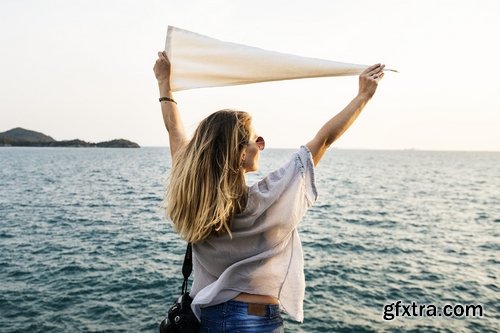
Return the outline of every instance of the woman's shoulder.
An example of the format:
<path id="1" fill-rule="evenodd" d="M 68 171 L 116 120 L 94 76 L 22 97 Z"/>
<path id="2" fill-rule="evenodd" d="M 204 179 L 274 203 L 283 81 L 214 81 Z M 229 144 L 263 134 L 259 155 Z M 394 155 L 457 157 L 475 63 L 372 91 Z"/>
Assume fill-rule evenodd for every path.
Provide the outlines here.
<path id="1" fill-rule="evenodd" d="M 303 209 L 304 205 L 308 207 L 314 201 L 317 196 L 314 183 L 314 172 L 311 154 L 307 147 L 303 146 L 290 156 L 282 166 L 271 172 L 261 179 L 247 188 L 248 192 L 246 207 L 243 212 L 237 216 L 239 222 L 248 223 L 252 224 L 255 218 L 271 218 L 272 214 L 269 210 L 272 206 L 281 211 L 292 212 Z M 299 199 L 305 197 L 306 200 Z"/>
<path id="2" fill-rule="evenodd" d="M 249 199 L 254 196 L 274 194 L 278 195 L 281 191 L 275 191 L 276 188 L 283 190 L 285 185 L 292 181 L 293 178 L 305 175 L 304 174 L 306 169 L 313 166 L 311 153 L 306 146 L 301 146 L 298 150 L 293 153 L 280 167 L 270 172 L 261 179 L 252 185 L 248 187 L 248 191 Z"/>

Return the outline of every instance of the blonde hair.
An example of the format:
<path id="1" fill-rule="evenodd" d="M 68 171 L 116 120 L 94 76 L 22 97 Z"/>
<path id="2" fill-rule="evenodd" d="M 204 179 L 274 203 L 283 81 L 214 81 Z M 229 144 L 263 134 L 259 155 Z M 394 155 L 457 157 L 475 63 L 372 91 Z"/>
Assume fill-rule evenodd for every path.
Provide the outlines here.
<path id="1" fill-rule="evenodd" d="M 190 141 L 176 153 L 166 194 L 165 200 L 167 217 L 171 219 L 177 232 L 186 240 L 193 243 L 200 242 L 213 235 L 231 234 L 230 223 L 233 216 L 244 209 L 247 197 L 244 171 L 241 165 L 243 150 L 249 141 L 251 117 L 247 112 L 228 110 L 220 110 L 205 118 L 199 125 Z"/>

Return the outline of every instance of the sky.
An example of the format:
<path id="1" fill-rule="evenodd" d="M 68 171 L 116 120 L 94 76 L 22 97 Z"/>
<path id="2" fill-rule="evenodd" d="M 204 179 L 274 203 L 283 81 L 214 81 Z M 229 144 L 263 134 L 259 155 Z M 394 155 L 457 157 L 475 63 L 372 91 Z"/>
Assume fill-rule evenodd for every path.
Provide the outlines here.
<path id="1" fill-rule="evenodd" d="M 373 98 L 355 123 L 333 146 L 344 149 L 400 149 L 500 151 L 500 72 L 498 63 L 500 48 L 498 41 L 500 2 L 495 0 L 378 0 L 312 0 L 308 1 L 278 0 L 163 1 L 155 0 L 0 0 L 0 133 L 17 126 L 42 132 L 58 140 L 79 139 L 96 142 L 120 138 L 132 140 L 143 146 L 168 146 L 168 136 L 162 121 L 157 84 L 152 70 L 158 51 L 163 50 L 168 24 L 219 39 L 297 55 L 368 65 L 381 62 L 401 73 L 386 73 Z M 323 124 L 341 110 L 357 93 L 358 78 L 354 76 L 295 80 L 237 86 L 188 90 L 175 93 L 187 132 L 192 133 L 199 121 L 216 110 L 230 108 L 248 111 L 252 115 L 254 128 L 266 139 L 266 146 L 273 148 L 294 148 L 311 140 Z"/>

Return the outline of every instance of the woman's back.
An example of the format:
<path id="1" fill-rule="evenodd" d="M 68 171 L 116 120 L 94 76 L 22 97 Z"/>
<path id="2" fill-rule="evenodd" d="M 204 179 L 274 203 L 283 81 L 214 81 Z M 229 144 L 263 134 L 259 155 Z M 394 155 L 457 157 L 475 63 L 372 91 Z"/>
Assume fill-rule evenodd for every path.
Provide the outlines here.
<path id="1" fill-rule="evenodd" d="M 191 293 L 194 298 L 193 304 L 197 307 L 204 307 L 224 302 L 234 298 L 240 293 L 247 293 L 273 296 L 280 300 L 281 304 L 293 318 L 301 321 L 303 317 L 302 311 L 303 291 L 304 282 L 303 273 L 303 259 L 300 239 L 296 228 L 306 211 L 316 199 L 317 194 L 314 182 L 314 168 L 309 150 L 304 145 L 280 168 L 249 188 L 247 205 L 244 211 L 234 216 L 231 222 L 231 235 L 215 236 L 195 244 L 193 253 L 195 276 Z"/>

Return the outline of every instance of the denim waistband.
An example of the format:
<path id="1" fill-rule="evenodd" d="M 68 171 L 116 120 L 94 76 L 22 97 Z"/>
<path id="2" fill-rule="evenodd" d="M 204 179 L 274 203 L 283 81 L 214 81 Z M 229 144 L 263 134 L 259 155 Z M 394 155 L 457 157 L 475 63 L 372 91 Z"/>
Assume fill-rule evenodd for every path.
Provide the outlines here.
<path id="1" fill-rule="evenodd" d="M 242 302 L 238 301 L 231 300 L 217 305 L 216 305 L 205 308 L 206 309 L 211 309 L 225 313 L 227 312 L 242 311 L 247 312 L 249 308 L 254 306 L 263 307 L 265 312 L 265 317 L 277 317 L 280 313 L 280 306 L 277 304 L 259 304 Z"/>

